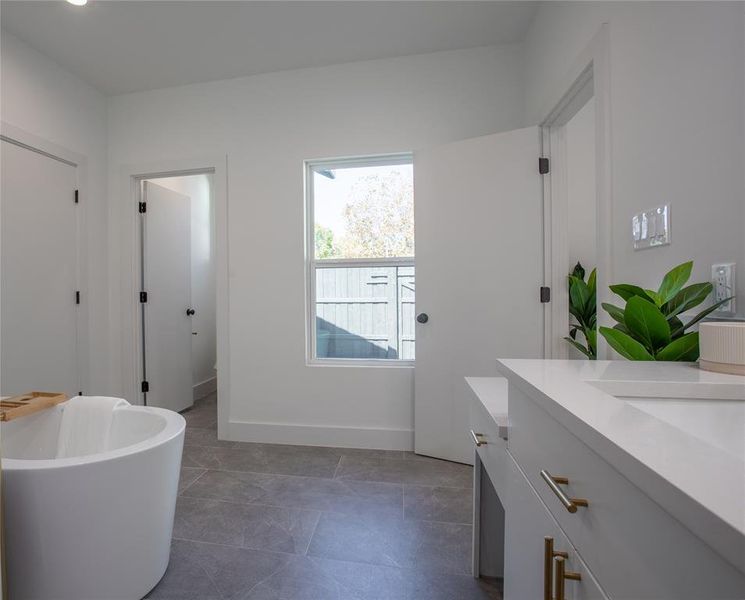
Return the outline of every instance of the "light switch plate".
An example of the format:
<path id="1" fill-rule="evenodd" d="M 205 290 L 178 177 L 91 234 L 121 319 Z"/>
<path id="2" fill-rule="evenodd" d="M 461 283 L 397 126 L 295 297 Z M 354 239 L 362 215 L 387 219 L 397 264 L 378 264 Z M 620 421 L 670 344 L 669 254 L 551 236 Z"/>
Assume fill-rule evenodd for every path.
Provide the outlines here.
<path id="1" fill-rule="evenodd" d="M 714 287 L 713 292 L 713 298 L 716 303 L 727 298 L 733 298 L 723 305 L 716 311 L 717 314 L 734 315 L 736 311 L 735 299 L 736 289 L 735 275 L 736 271 L 736 267 L 735 263 L 723 263 L 712 265 L 711 274 L 712 283 Z"/>
<path id="2" fill-rule="evenodd" d="M 635 214 L 632 219 L 632 237 L 635 250 L 638 250 L 671 244 L 670 213 L 671 215 L 670 204 L 666 204 Z"/>

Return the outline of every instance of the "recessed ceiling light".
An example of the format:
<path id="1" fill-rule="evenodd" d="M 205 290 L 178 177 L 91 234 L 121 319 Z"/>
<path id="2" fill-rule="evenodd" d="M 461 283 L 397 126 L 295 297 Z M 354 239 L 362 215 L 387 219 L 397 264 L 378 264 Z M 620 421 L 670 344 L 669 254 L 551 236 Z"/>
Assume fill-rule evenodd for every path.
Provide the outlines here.
<path id="1" fill-rule="evenodd" d="M 86 5 L 88 0 L 67 0 L 67 2 L 73 5 L 78 6 L 82 6 Z"/>

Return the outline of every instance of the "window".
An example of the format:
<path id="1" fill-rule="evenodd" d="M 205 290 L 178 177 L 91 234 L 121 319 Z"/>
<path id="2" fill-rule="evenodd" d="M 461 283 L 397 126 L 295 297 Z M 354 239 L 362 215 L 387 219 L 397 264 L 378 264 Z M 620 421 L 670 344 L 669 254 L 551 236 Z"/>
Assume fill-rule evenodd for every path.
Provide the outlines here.
<path id="1" fill-rule="evenodd" d="M 310 357 L 317 360 L 341 359 L 410 361 L 414 359 L 415 306 L 413 167 L 411 154 L 382 157 L 308 162 L 306 168 L 309 276 L 309 323 Z"/>

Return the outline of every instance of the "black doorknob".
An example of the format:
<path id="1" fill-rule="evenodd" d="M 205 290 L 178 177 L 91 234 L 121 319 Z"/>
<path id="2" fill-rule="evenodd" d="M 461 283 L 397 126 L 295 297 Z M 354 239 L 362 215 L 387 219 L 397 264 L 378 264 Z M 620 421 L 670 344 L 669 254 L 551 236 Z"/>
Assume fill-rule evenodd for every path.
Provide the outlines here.
<path id="1" fill-rule="evenodd" d="M 191 308 L 188 308 L 186 311 L 187 316 L 192 316 L 195 314 L 195 310 Z"/>
<path id="2" fill-rule="evenodd" d="M 428 322 L 429 318 L 427 314 L 425 313 L 421 313 L 417 315 L 416 319 L 418 323 L 423 324 Z"/>

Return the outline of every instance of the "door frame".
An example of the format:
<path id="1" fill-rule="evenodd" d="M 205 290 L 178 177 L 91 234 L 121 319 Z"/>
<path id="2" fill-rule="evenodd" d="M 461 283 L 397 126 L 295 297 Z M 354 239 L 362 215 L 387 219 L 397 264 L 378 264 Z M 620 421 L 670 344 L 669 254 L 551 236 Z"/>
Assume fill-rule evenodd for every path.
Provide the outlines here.
<path id="1" fill-rule="evenodd" d="M 141 404 L 142 398 L 140 389 L 142 357 L 139 292 L 140 286 L 141 249 L 138 204 L 142 180 L 210 173 L 213 177 L 212 198 L 214 205 L 215 224 L 213 232 L 215 236 L 217 283 L 216 296 L 217 362 L 219 366 L 217 382 L 218 392 L 218 435 L 224 438 L 227 434 L 228 418 L 230 402 L 229 317 L 229 284 L 227 174 L 227 155 L 215 155 L 211 156 L 158 161 L 122 167 L 120 177 L 121 253 L 120 288 L 121 378 L 124 397 L 134 404 Z"/>
<path id="2" fill-rule="evenodd" d="M 81 302 L 78 307 L 76 328 L 77 332 L 78 376 L 79 390 L 85 392 L 90 389 L 90 368 L 91 354 L 90 331 L 90 309 L 88 250 L 88 200 L 89 178 L 87 157 L 74 151 L 28 132 L 5 121 L 0 121 L 0 139 L 69 165 L 75 169 L 76 188 L 78 192 L 78 207 L 76 232 L 77 246 L 76 287 L 81 293 Z"/>
<path id="3" fill-rule="evenodd" d="M 544 177 L 544 285 L 552 288 L 551 301 L 544 306 L 544 358 L 568 358 L 568 348 L 562 339 L 569 332 L 569 307 L 566 285 L 569 269 L 567 227 L 568 194 L 566 170 L 564 126 L 591 98 L 595 98 L 595 170 L 596 202 L 597 304 L 610 301 L 611 295 L 608 286 L 613 280 L 612 250 L 613 246 L 612 206 L 611 130 L 609 28 L 606 22 L 579 56 L 570 72 L 560 80 L 547 104 L 549 108 L 540 124 L 541 134 L 541 155 L 550 159 L 551 169 Z M 609 358 L 609 350 L 602 336 L 598 336 L 598 359 Z M 598 310 L 598 326 L 610 324 L 609 318 Z"/>

